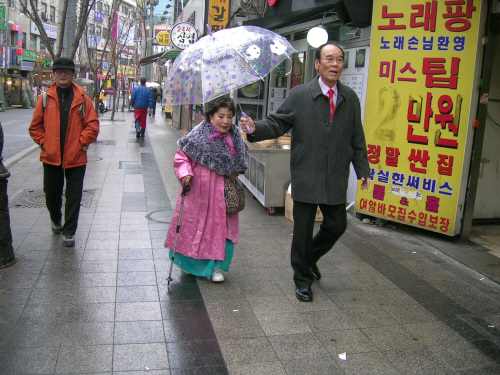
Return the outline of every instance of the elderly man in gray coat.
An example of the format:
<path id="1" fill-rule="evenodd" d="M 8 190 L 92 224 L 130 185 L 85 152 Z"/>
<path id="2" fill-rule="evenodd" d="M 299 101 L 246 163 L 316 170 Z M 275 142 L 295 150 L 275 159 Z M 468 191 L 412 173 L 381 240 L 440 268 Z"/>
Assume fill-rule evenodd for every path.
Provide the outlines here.
<path id="1" fill-rule="evenodd" d="M 312 285 L 313 281 L 322 278 L 317 265 L 318 260 L 330 250 L 345 231 L 347 226 L 346 203 L 346 194 L 351 161 L 358 177 L 362 180 L 361 189 L 368 189 L 370 184 L 370 172 L 367 158 L 366 145 L 361 119 L 360 101 L 352 89 L 338 82 L 343 69 L 344 59 L 344 51 L 335 43 L 328 43 L 315 50 L 315 67 L 320 75 L 309 83 L 293 88 L 277 112 L 260 121 L 254 121 L 248 117 L 241 118 L 241 127 L 247 134 L 247 139 L 252 142 L 276 138 L 292 130 L 290 168 L 291 172 L 294 226 L 291 250 L 291 260 L 296 288 L 296 296 L 300 301 L 309 302 L 313 300 Z M 314 222 L 318 204 L 323 215 L 323 221 L 317 234 L 313 237 Z"/>

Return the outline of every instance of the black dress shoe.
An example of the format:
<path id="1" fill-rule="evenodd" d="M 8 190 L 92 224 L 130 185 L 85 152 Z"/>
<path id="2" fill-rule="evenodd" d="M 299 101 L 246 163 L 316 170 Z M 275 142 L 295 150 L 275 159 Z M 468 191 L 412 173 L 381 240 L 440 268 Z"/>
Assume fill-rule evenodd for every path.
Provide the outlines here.
<path id="1" fill-rule="evenodd" d="M 314 279 L 315 280 L 320 280 L 321 278 L 321 274 L 316 264 L 310 266 L 310 272 L 311 272 Z"/>
<path id="2" fill-rule="evenodd" d="M 312 302 L 313 300 L 313 294 L 311 288 L 297 288 L 296 291 L 296 296 L 298 300 L 305 302 Z"/>

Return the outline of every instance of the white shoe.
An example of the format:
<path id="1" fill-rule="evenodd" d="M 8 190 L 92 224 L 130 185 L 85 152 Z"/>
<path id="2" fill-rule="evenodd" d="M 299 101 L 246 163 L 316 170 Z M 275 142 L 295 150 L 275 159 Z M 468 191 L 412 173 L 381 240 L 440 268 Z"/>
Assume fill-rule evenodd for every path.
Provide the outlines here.
<path id="1" fill-rule="evenodd" d="M 223 274 L 216 270 L 215 269 L 212 275 L 212 281 L 218 283 L 222 282 L 224 281 L 224 277 Z"/>

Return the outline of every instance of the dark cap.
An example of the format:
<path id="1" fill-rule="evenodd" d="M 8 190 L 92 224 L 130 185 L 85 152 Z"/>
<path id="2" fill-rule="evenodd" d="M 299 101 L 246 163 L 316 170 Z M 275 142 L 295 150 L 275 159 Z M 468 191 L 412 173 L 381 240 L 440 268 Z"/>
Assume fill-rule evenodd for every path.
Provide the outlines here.
<path id="1" fill-rule="evenodd" d="M 55 60 L 52 66 L 52 68 L 53 70 L 58 69 L 72 69 L 74 72 L 75 70 L 75 66 L 74 61 L 68 58 L 63 57 Z"/>
<path id="2" fill-rule="evenodd" d="M 146 77 L 141 77 L 140 82 L 141 84 L 145 84 L 146 82 Z"/>

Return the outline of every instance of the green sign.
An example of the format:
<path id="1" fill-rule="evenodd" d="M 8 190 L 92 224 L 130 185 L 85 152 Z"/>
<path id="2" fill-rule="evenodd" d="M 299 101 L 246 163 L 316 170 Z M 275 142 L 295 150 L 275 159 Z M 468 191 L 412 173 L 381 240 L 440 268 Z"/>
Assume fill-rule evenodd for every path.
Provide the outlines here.
<path id="1" fill-rule="evenodd" d="M 0 31 L 5 31 L 6 29 L 6 7 L 4 6 L 0 6 Z"/>
<path id="2" fill-rule="evenodd" d="M 23 53 L 23 60 L 26 61 L 37 61 L 37 55 L 36 51 L 26 50 L 24 50 Z"/>

